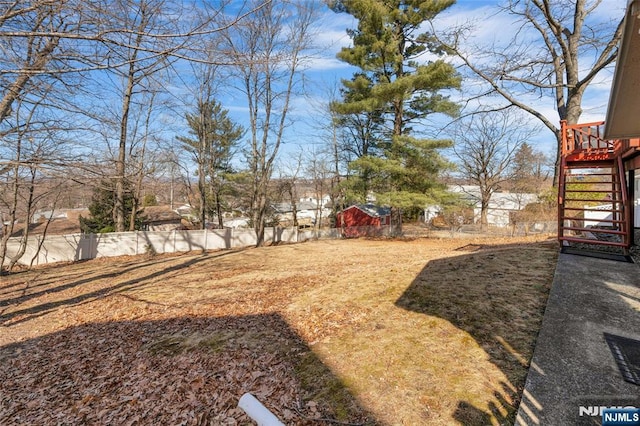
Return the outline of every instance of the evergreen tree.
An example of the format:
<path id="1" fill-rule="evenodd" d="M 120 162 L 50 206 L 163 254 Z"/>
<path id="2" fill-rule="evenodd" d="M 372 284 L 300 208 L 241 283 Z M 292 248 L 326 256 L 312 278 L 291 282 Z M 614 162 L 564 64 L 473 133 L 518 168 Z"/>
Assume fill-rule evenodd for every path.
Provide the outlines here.
<path id="1" fill-rule="evenodd" d="M 550 179 L 553 168 L 551 160 L 542 152 L 536 150 L 529 144 L 525 142 L 518 149 L 514 154 L 513 163 L 513 167 L 516 172 L 513 181 L 514 190 L 521 192 L 538 193 L 543 190 L 546 182 Z"/>
<path id="2" fill-rule="evenodd" d="M 449 146 L 451 141 L 420 138 L 420 127 L 424 119 L 432 114 L 439 113 L 455 116 L 458 111 L 457 105 L 439 92 L 446 89 L 459 88 L 460 79 L 453 66 L 440 59 L 429 61 L 421 58 L 427 53 L 438 55 L 443 53 L 429 33 L 420 33 L 420 26 L 451 5 L 453 1 L 424 0 L 394 1 L 366 0 L 344 0 L 331 3 L 332 10 L 349 13 L 358 19 L 358 28 L 348 31 L 354 46 L 341 49 L 338 58 L 361 69 L 360 75 L 345 84 L 348 96 L 344 96 L 343 102 L 334 104 L 333 109 L 340 114 L 376 113 L 380 116 L 384 124 L 378 128 L 381 152 L 362 156 L 349 166 L 357 171 L 360 179 L 366 178 L 370 189 L 379 201 L 390 204 L 398 225 L 400 209 L 419 209 L 442 194 L 443 186 L 437 183 L 438 174 L 449 165 L 439 154 L 438 149 Z M 370 83 L 366 90 L 362 90 L 367 79 Z M 352 96 L 355 90 L 361 97 Z"/>
<path id="3" fill-rule="evenodd" d="M 177 139 L 185 150 L 190 153 L 198 168 L 198 183 L 200 203 L 200 225 L 203 230 L 207 217 L 217 216 L 219 226 L 222 227 L 222 200 L 225 188 L 225 175 L 231 171 L 230 163 L 234 147 L 244 133 L 243 127 L 234 123 L 228 116 L 228 111 L 223 109 L 220 103 L 214 100 L 200 101 L 194 114 L 187 113 L 185 117 L 192 137 L 177 136 Z"/>
<path id="4" fill-rule="evenodd" d="M 361 101 L 371 97 L 372 82 L 364 73 L 356 73 L 350 81 L 344 80 L 341 91 L 344 101 L 343 103 L 333 102 L 330 106 L 334 114 L 335 125 L 342 132 L 340 149 L 348 162 L 371 156 L 378 157 L 384 152 L 385 144 L 382 138 L 384 125 L 382 109 L 371 109 L 351 108 Z M 348 202 L 365 203 L 370 189 L 369 184 L 370 179 L 368 168 L 364 168 L 355 174 L 351 174 L 342 185 Z M 358 170 L 354 165 L 350 171 Z"/>
<path id="5" fill-rule="evenodd" d="M 115 184 L 111 181 L 103 181 L 99 186 L 95 188 L 92 197 L 92 202 L 88 207 L 90 214 L 90 218 L 79 217 L 81 231 L 84 233 L 101 233 L 114 232 L 116 229 L 116 217 L 114 209 L 114 202 L 116 195 L 116 189 Z M 134 202 L 133 193 L 127 180 L 125 181 L 124 204 L 125 221 L 129 222 Z M 141 229 L 141 220 L 136 220 L 135 229 Z"/>

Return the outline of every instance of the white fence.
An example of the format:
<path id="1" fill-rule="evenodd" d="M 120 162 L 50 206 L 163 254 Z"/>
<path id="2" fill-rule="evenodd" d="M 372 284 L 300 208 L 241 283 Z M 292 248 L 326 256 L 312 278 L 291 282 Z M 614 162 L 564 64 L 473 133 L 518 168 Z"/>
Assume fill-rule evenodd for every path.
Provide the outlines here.
<path id="1" fill-rule="evenodd" d="M 168 253 L 238 248 L 256 245 L 256 233 L 252 230 L 222 229 L 218 230 L 169 231 L 142 231 L 118 233 L 55 235 L 45 237 L 39 252 L 37 251 L 43 236 L 36 235 L 29 238 L 26 250 L 18 263 L 28 265 L 33 261 L 33 265 L 38 265 L 57 262 L 67 262 L 106 257 L 152 253 Z M 265 233 L 265 241 L 269 243 L 294 243 L 316 238 L 340 238 L 340 231 L 335 229 L 317 231 L 313 230 L 298 230 L 294 228 L 266 228 Z M 8 243 L 6 258 L 12 258 L 18 252 L 20 245 L 20 238 L 11 238 Z"/>
<path id="2" fill-rule="evenodd" d="M 36 235 L 30 237 L 24 254 L 17 263 L 25 265 L 39 265 L 57 262 L 69 262 L 114 256 L 230 249 L 254 246 L 257 240 L 254 230 L 238 229 L 215 230 L 171 231 L 142 231 L 118 233 L 54 235 L 48 236 L 42 242 L 42 236 Z M 332 239 L 360 237 L 389 237 L 389 226 L 381 227 L 364 227 L 341 229 L 325 229 L 267 228 L 265 232 L 265 243 L 294 243 L 314 239 Z M 482 231 L 476 226 L 465 226 L 456 230 L 436 230 L 424 228 L 405 230 L 404 235 L 410 237 L 456 238 L 499 235 L 512 237 L 540 233 L 555 233 L 557 222 L 548 223 L 521 223 L 513 226 Z M 5 262 L 16 255 L 20 247 L 21 238 L 11 238 L 8 242 Z M 41 241 L 42 245 L 38 252 Z"/>

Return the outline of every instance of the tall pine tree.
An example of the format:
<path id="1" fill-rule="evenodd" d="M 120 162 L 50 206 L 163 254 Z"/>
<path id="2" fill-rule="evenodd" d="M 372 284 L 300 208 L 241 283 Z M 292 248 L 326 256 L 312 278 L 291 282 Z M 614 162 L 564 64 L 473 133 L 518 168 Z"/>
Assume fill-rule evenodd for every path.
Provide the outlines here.
<path id="1" fill-rule="evenodd" d="M 395 224 L 399 227 L 401 210 L 419 210 L 426 204 L 437 200 L 444 187 L 436 181 L 439 174 L 449 163 L 439 154 L 438 149 L 449 146 L 451 141 L 420 138 L 425 118 L 432 114 L 440 113 L 455 117 L 459 107 L 440 91 L 460 87 L 460 78 L 452 65 L 441 59 L 430 60 L 426 57 L 437 58 L 444 53 L 430 35 L 421 31 L 421 25 L 455 2 L 451 0 L 380 1 L 376 0 L 339 0 L 330 4 L 334 11 L 349 13 L 359 20 L 357 29 L 348 30 L 354 46 L 343 48 L 338 54 L 338 58 L 361 69 L 360 77 L 344 82 L 343 102 L 333 104 L 334 111 L 341 115 L 371 113 L 380 115 L 384 122 L 377 139 L 382 141 L 380 154 L 364 155 L 350 164 L 350 168 L 356 171 L 360 179 L 367 178 L 366 186 L 375 195 L 378 202 L 391 205 Z M 371 83 L 368 87 L 363 84 L 365 77 Z"/>
<path id="2" fill-rule="evenodd" d="M 212 99 L 204 101 L 199 101 L 195 113 L 187 113 L 185 117 L 190 130 L 191 137 L 180 136 L 176 137 L 183 147 L 191 156 L 198 168 L 199 217 L 201 229 L 205 228 L 207 216 L 212 217 L 214 212 L 218 219 L 218 226 L 222 228 L 222 199 L 225 180 L 225 175 L 231 171 L 230 166 L 233 148 L 242 137 L 245 131 L 243 127 L 234 123 L 228 115 L 228 111 L 222 108 L 222 104 Z"/>

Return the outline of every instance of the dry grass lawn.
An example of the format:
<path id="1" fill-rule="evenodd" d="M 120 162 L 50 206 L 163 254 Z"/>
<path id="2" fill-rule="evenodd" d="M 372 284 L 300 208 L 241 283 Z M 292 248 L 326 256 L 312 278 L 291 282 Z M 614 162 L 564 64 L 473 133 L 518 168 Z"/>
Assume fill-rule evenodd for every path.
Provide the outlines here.
<path id="1" fill-rule="evenodd" d="M 37 269 L 0 278 L 0 424 L 252 424 L 236 404 L 243 392 L 251 392 L 287 424 L 367 424 L 408 425 L 493 424 L 512 423 L 547 298 L 557 256 L 556 241 L 528 238 L 517 240 L 359 240 L 325 241 L 214 253 L 108 259 Z"/>

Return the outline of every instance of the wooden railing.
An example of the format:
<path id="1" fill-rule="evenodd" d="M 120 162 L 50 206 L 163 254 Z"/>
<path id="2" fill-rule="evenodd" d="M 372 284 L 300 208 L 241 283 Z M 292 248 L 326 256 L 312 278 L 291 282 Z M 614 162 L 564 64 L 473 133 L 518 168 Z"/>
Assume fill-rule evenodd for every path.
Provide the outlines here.
<path id="1" fill-rule="evenodd" d="M 562 143 L 562 156 L 565 157 L 569 155 L 586 151 L 610 153 L 616 151 L 618 141 L 609 141 L 602 138 L 604 126 L 604 121 L 577 124 L 573 125 L 568 125 L 565 120 L 561 121 Z"/>
<path id="2" fill-rule="evenodd" d="M 632 148 L 636 148 L 640 147 L 640 139 L 625 139 L 607 140 L 603 139 L 604 129 L 604 121 L 575 124 L 571 125 L 567 124 L 566 120 L 561 120 L 561 127 L 562 141 L 561 152 L 562 158 L 583 154 L 590 154 L 596 156 L 599 154 L 612 158 L 627 151 Z"/>

